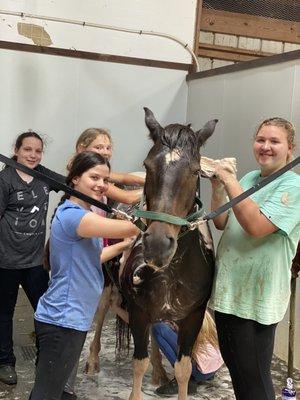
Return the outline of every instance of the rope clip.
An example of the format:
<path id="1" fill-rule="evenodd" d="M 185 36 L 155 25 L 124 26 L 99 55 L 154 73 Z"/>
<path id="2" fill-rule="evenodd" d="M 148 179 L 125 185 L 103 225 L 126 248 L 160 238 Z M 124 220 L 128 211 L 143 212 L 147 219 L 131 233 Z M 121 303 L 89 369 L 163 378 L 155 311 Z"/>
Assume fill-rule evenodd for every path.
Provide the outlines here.
<path id="1" fill-rule="evenodd" d="M 206 220 L 202 219 L 204 218 L 200 218 L 194 221 L 189 223 L 188 228 L 189 230 L 193 230 L 197 229 L 200 224 L 202 223 L 206 223 Z"/>
<path id="2" fill-rule="evenodd" d="M 130 221 L 133 222 L 134 218 L 126 213 L 126 212 L 113 208 L 112 210 L 114 215 L 115 215 L 117 219 Z"/>

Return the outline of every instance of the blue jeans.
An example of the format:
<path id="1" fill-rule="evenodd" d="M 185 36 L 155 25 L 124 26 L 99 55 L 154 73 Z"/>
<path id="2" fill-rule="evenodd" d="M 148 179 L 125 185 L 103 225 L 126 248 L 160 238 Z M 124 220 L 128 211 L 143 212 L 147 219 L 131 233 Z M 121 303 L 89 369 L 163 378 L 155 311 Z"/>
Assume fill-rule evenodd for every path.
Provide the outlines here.
<path id="1" fill-rule="evenodd" d="M 152 325 L 152 333 L 160 349 L 165 356 L 173 367 L 177 358 L 177 342 L 178 336 L 177 332 L 170 327 L 167 323 L 163 322 L 159 322 Z M 214 377 L 215 372 L 204 374 L 199 371 L 195 362 L 192 359 L 192 376 L 196 382 L 205 381 Z"/>

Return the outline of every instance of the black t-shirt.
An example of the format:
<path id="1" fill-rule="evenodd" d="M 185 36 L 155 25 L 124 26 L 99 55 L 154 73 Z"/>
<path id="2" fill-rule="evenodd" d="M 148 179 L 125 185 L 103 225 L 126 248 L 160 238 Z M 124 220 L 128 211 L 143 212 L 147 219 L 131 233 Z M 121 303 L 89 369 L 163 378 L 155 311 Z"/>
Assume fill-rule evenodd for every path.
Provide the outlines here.
<path id="1" fill-rule="evenodd" d="M 37 266 L 42 264 L 46 227 L 46 218 L 48 207 L 49 193 L 52 188 L 47 184 L 34 178 L 29 184 L 23 181 L 14 168 L 8 167 L 0 172 L 0 268 L 11 269 L 23 269 Z M 51 171 L 40 165 L 35 169 L 62 182 L 64 181 L 64 177 Z"/>

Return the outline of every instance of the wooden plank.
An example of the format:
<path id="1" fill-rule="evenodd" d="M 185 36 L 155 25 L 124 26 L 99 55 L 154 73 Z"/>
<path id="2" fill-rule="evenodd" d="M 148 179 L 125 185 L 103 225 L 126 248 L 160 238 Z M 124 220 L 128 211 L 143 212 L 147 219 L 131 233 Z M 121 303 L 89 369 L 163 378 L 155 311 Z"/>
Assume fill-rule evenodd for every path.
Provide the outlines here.
<path id="1" fill-rule="evenodd" d="M 203 8 L 201 20 L 201 30 L 211 32 L 236 35 L 277 41 L 295 43 L 300 44 L 300 23 L 298 22 L 262 17 L 253 15 L 221 11 Z"/>
<path id="2" fill-rule="evenodd" d="M 193 49 L 194 47 L 194 52 L 196 53 L 198 49 L 199 40 L 201 27 L 201 18 L 202 14 L 203 0 L 197 0 L 196 12 L 195 21 L 194 40 L 194 44 Z"/>
<path id="3" fill-rule="evenodd" d="M 291 282 L 291 294 L 290 299 L 289 322 L 289 331 L 288 354 L 288 373 L 287 377 L 289 377 L 293 378 L 294 370 L 294 363 L 295 343 L 296 311 L 296 285 L 297 279 L 292 277 Z"/>
<path id="4" fill-rule="evenodd" d="M 208 77 L 217 76 L 222 74 L 226 74 L 252 69 L 263 67 L 280 63 L 284 62 L 288 62 L 292 61 L 299 60 L 300 56 L 300 50 L 297 50 L 289 52 L 280 54 L 268 57 L 264 57 L 245 62 L 242 62 L 234 64 L 205 71 L 188 74 L 186 80 L 188 81 L 196 79 L 200 79 Z"/>
<path id="5" fill-rule="evenodd" d="M 218 59 L 230 61 L 247 61 L 255 59 L 262 57 L 275 55 L 272 53 L 262 52 L 260 51 L 243 49 L 234 47 L 217 45 L 206 43 L 200 43 L 198 50 L 198 56 L 201 57 L 217 58 Z"/>
<path id="6" fill-rule="evenodd" d="M 228 53 L 221 51 L 213 49 L 201 49 L 200 47 L 199 52 L 199 57 L 203 57 L 216 59 L 229 61 L 238 62 L 245 61 L 249 61 L 258 58 L 258 57 L 240 54 L 237 54 L 233 52 L 232 53 L 228 52 Z"/>
<path id="7" fill-rule="evenodd" d="M 202 10 L 203 4 L 203 0 L 197 0 L 195 15 L 194 37 L 193 50 L 195 54 L 197 54 L 199 41 L 200 33 L 201 28 L 200 27 Z M 195 61 L 193 59 L 193 62 L 189 71 L 189 73 L 196 72 L 197 69 Z"/>
<path id="8" fill-rule="evenodd" d="M 68 49 L 34 45 L 15 42 L 0 41 L 0 49 L 14 50 L 28 52 L 75 58 L 106 62 L 118 63 L 159 68 L 171 69 L 189 71 L 191 67 L 191 64 L 148 59 L 137 58 L 131 57 L 107 54 L 82 51 Z"/>

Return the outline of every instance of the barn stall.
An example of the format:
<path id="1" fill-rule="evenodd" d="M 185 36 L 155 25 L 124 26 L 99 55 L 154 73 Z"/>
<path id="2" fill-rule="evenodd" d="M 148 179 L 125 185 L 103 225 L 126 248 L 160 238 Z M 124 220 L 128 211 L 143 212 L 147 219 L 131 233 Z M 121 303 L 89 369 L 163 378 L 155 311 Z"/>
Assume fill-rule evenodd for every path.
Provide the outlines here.
<path id="1" fill-rule="evenodd" d="M 144 156 L 149 148 L 142 107 L 147 106 L 153 110 L 162 125 L 173 122 L 191 122 L 196 129 L 209 119 L 216 118 L 220 120 L 217 131 L 205 147 L 205 155 L 215 158 L 237 156 L 239 177 L 254 166 L 254 161 L 250 156 L 249 148 L 256 123 L 267 117 L 277 115 L 291 120 L 299 130 L 300 120 L 299 24 L 296 1 L 285 1 L 284 12 L 277 12 L 282 2 L 278 1 L 271 9 L 268 1 L 263 2 L 265 7 L 255 11 L 248 2 L 241 2 L 237 8 L 213 1 L 163 2 L 137 2 L 129 8 L 120 1 L 115 3 L 90 1 L 83 7 L 80 2 L 63 2 L 47 1 L 38 5 L 34 2 L 5 1 L 1 3 L 0 41 L 1 123 L 0 149 L 3 154 L 10 155 L 13 141 L 18 133 L 28 129 L 36 130 L 45 135 L 47 146 L 42 164 L 61 173 L 65 172 L 66 161 L 73 155 L 75 141 L 82 130 L 90 126 L 109 127 L 114 139 L 113 170 L 139 170 Z M 99 398 L 99 393 L 105 398 L 126 398 L 131 365 L 127 359 L 118 361 L 116 380 L 121 374 L 120 390 L 110 384 L 110 375 L 114 369 L 113 323 L 110 317 L 107 322 L 108 335 L 104 340 L 108 348 L 100 375 L 91 380 L 79 373 L 79 394 L 86 399 Z M 23 319 L 23 310 L 29 307 L 21 296 L 16 316 L 15 339 L 23 369 L 23 381 L 12 391 L 0 386 L 4 397 L 26 399 L 33 377 L 33 346 L 28 339 L 30 328 L 30 309 L 27 317 Z M 215 383 L 198 390 L 204 398 L 232 398 L 228 374 L 223 370 Z M 288 357 L 289 312 L 277 330 L 275 354 L 286 362 Z M 178 41 L 169 38 L 103 29 L 97 25 L 166 33 Z M 284 365 L 276 358 L 274 365 L 277 389 L 283 385 Z M 299 336 L 299 322 L 295 327 L 294 366 L 300 369 Z M 209 208 L 209 185 L 203 181 L 202 194 L 206 207 Z M 199 66 L 191 57 L 191 53 L 183 48 L 186 43 L 197 56 Z M 298 284 L 295 300 L 297 316 L 300 305 Z M 153 390 L 148 381 L 145 398 L 152 397 Z M 58 196 L 52 196 L 49 217 L 57 202 Z M 296 370 L 295 377 L 299 385 L 299 375 Z M 213 232 L 217 242 L 219 233 Z M 25 367 L 27 360 L 32 367 Z"/>

